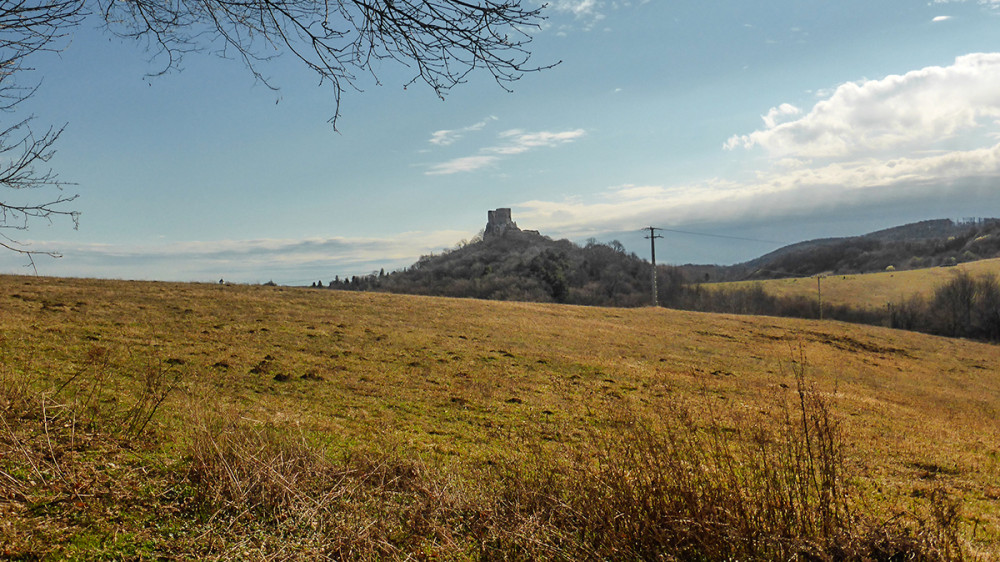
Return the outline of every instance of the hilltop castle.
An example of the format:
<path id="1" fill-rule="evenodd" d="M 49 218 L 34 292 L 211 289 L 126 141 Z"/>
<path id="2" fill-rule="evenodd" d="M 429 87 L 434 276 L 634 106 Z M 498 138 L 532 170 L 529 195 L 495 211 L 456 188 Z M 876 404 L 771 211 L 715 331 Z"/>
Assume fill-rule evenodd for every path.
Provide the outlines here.
<path id="1" fill-rule="evenodd" d="M 511 208 L 499 208 L 497 209 L 488 211 L 488 221 L 483 236 L 484 239 L 499 237 L 509 230 L 520 231 L 516 223 L 511 219 Z"/>
<path id="2" fill-rule="evenodd" d="M 511 218 L 511 208 L 499 208 L 497 209 L 488 211 L 488 221 L 485 229 L 483 233 L 483 239 L 488 240 L 503 237 L 506 233 L 511 232 L 523 233 L 530 235 L 540 235 L 539 230 L 521 230 Z"/>

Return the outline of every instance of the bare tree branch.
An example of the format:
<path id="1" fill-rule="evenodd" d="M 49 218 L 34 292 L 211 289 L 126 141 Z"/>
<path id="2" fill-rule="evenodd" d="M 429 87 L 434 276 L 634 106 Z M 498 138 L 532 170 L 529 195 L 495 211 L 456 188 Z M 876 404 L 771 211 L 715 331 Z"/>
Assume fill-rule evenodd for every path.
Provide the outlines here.
<path id="1" fill-rule="evenodd" d="M 405 86 L 424 81 L 440 98 L 478 69 L 487 73 L 505 90 L 526 73 L 553 67 L 529 65 L 531 32 L 542 23 L 541 8 L 526 9 L 516 0 L 0 0 L 0 116 L 13 116 L 20 104 L 35 93 L 37 86 L 21 83 L 22 76 L 34 70 L 26 64 L 29 56 L 42 51 L 58 51 L 72 28 L 92 13 L 100 15 L 112 33 L 146 42 L 154 57 L 165 57 L 164 65 L 155 75 L 176 69 L 185 55 L 216 47 L 221 55 L 240 58 L 255 78 L 273 89 L 277 89 L 261 71 L 261 63 L 288 52 L 332 87 L 335 109 L 330 121 L 335 128 L 344 88 L 359 90 L 358 73 L 365 73 L 379 80 L 375 66 L 382 61 L 395 61 L 413 71 Z M 3 234 L 3 230 L 26 230 L 34 221 L 67 218 L 78 226 L 78 212 L 66 208 L 78 196 L 62 194 L 65 183 L 47 166 L 63 128 L 49 128 L 41 135 L 32 130 L 33 116 L 0 122 L 0 247 L 26 256 L 34 268 L 33 256 L 58 254 L 32 251 L 23 244 Z"/>
<path id="2" fill-rule="evenodd" d="M 357 88 L 357 72 L 366 72 L 379 80 L 373 63 L 390 59 L 412 69 L 414 75 L 404 86 L 420 81 L 430 86 L 441 97 L 479 68 L 487 73 L 504 89 L 527 73 L 548 68 L 555 65 L 529 65 L 531 32 L 542 23 L 541 8 L 523 9 L 520 0 L 484 0 L 473 2 L 454 0 L 102 0 L 101 11 L 112 30 L 120 35 L 147 41 L 155 53 L 167 57 L 166 71 L 178 64 L 185 54 L 205 48 L 207 36 L 222 42 L 222 53 L 236 52 L 259 82 L 276 88 L 261 72 L 259 64 L 283 52 L 291 53 L 332 86 L 335 103 L 334 126 L 339 115 L 341 95 L 345 88 Z"/>
<path id="3" fill-rule="evenodd" d="M 0 229 L 26 230 L 34 219 L 51 220 L 55 217 L 68 217 L 77 226 L 78 212 L 65 209 L 65 205 L 75 200 L 77 195 L 62 195 L 64 184 L 51 169 L 39 169 L 47 164 L 54 154 L 53 146 L 64 129 L 48 128 L 43 134 L 37 135 L 31 126 L 34 117 L 17 118 L 12 124 L 0 126 Z M 35 93 L 38 85 L 24 85 L 20 77 L 34 70 L 25 63 L 29 56 L 42 51 L 58 51 L 69 29 L 80 21 L 84 7 L 83 0 L 0 0 L 0 114 L 12 116 L 20 104 Z M 52 252 L 37 252 L 27 249 L 27 245 L 0 232 L 0 247 L 25 256 L 34 271 L 34 255 L 59 256 Z M 37 190 L 44 192 L 41 197 L 26 196 L 23 192 Z"/>

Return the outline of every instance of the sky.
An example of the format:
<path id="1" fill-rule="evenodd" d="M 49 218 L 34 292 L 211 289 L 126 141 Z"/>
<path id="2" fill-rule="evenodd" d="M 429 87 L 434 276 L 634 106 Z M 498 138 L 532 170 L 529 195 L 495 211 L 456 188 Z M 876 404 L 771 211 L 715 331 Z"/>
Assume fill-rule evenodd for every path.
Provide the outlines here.
<path id="1" fill-rule="evenodd" d="M 407 86 L 411 70 L 385 62 L 376 68 L 380 83 L 368 79 L 343 94 L 336 131 L 327 120 L 337 112 L 331 91 L 291 56 L 281 56 L 261 68 L 278 91 L 256 81 L 240 62 L 206 53 L 186 55 L 179 70 L 151 77 L 164 65 L 140 44 L 112 37 L 90 20 L 77 27 L 63 52 L 32 59 L 39 90 L 20 111 L 35 115 L 35 128 L 66 125 L 50 165 L 68 185 L 64 193 L 80 195 L 69 207 L 81 213 L 78 230 L 68 220 L 34 221 L 26 231 L 5 232 L 32 250 L 58 252 L 61 258 L 35 257 L 33 269 L 21 255 L 0 252 L 0 273 L 152 280 L 301 284 L 404 267 L 474 237 L 486 224 L 487 210 L 509 206 L 518 225 L 557 239 L 619 241 L 642 257 L 650 256 L 642 227 L 665 228 L 655 250 L 658 263 L 738 263 L 801 240 L 854 235 L 925 219 L 1000 216 L 1000 0 L 773 0 L 764 4 L 735 0 L 553 0 L 544 9 L 545 23 L 532 33 L 532 62 L 541 65 L 562 61 L 552 69 L 526 75 L 505 92 L 487 74 L 475 74 L 441 99 L 420 83 Z"/>

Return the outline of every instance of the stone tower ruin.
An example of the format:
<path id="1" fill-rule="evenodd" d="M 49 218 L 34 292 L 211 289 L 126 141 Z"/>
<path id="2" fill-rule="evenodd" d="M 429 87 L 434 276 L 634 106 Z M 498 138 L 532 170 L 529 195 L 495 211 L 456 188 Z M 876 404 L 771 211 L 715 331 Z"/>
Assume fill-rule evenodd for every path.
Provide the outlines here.
<path id="1" fill-rule="evenodd" d="M 484 239 L 488 239 L 501 236 L 506 232 L 511 230 L 516 231 L 520 231 L 515 222 L 511 220 L 511 208 L 500 208 L 488 211 L 488 221 L 483 235 Z"/>

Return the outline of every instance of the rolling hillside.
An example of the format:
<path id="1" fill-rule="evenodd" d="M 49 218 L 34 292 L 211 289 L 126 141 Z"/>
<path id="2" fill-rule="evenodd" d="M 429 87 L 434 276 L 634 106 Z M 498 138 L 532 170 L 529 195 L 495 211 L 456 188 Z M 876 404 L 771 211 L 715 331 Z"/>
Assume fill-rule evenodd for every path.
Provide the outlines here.
<path id="1" fill-rule="evenodd" d="M 748 422 L 748 445 L 798 403 L 796 372 L 817 389 L 843 435 L 844 466 L 866 507 L 888 522 L 911 521 L 915 538 L 944 506 L 961 505 L 953 515 L 965 552 L 1000 557 L 1000 405 L 1000 347 L 872 327 L 801 320 L 706 314 L 658 309 L 620 309 L 266 287 L 103 281 L 0 276 L 0 407 L 5 425 L 0 435 L 0 553 L 7 557 L 128 557 L 279 558 L 331 552 L 343 557 L 402 558 L 412 555 L 486 559 L 505 556 L 598 557 L 597 550 L 570 551 L 572 536 L 523 510 L 549 508 L 512 496 L 511 475 L 556 475 L 577 456 L 593 459 L 617 437 L 646 424 L 667 432 L 682 418 L 696 435 L 710 430 L 739 437 Z M 585 475 L 586 463 L 566 474 Z"/>
<path id="2" fill-rule="evenodd" d="M 936 288 L 953 278 L 958 271 L 965 271 L 975 276 L 983 274 L 1000 274 L 1000 258 L 963 263 L 952 267 L 939 267 L 899 271 L 886 271 L 866 274 L 826 275 L 821 281 L 822 300 L 827 305 L 845 305 L 861 309 L 883 308 L 889 303 L 898 303 L 913 295 L 930 296 Z M 791 278 L 712 284 L 702 285 L 706 290 L 721 289 L 728 287 L 745 287 L 759 285 L 769 294 L 784 297 L 797 297 L 818 298 L 816 277 Z"/>
<path id="3" fill-rule="evenodd" d="M 689 265 L 681 266 L 689 282 L 711 281 L 716 282 L 804 277 L 820 274 L 843 275 L 878 272 L 890 267 L 896 270 L 921 269 L 1000 257 L 1000 219 L 989 218 L 966 222 L 955 222 L 949 219 L 928 220 L 895 227 L 857 236 L 809 240 L 789 245 L 752 260 L 731 266 Z"/>

